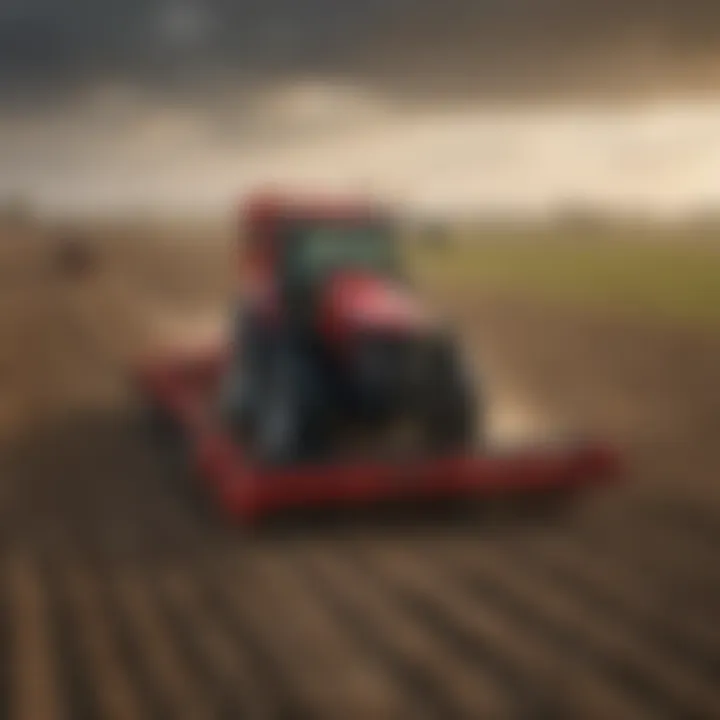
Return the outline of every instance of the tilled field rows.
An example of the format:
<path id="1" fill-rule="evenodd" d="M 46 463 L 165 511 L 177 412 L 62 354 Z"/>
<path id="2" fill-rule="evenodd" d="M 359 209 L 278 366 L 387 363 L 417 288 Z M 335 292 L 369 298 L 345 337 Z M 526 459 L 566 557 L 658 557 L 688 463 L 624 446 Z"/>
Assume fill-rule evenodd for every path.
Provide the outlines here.
<path id="1" fill-rule="evenodd" d="M 473 539 L 464 533 L 462 538 L 320 540 L 245 550 L 227 549 L 188 559 L 172 557 L 153 564 L 141 560 L 98 567 L 69 552 L 54 552 L 52 561 L 24 553 L 11 553 L 5 561 L 4 632 L 10 717 L 275 717 L 280 716 L 425 717 L 714 717 L 717 707 L 718 633 L 695 606 L 692 616 L 676 617 L 669 598 L 659 602 L 638 577 L 635 558 L 623 569 L 600 572 L 586 567 L 596 553 L 572 537 L 553 537 L 526 554 L 525 543 Z M 618 589 L 624 572 L 636 583 Z"/>
<path id="2" fill-rule="evenodd" d="M 5 459 L 2 496 L 3 540 L 0 606 L 0 717 L 51 720 L 55 718 L 318 718 L 657 718 L 712 718 L 720 715 L 720 570 L 715 561 L 720 533 L 712 507 L 704 508 L 684 495 L 681 481 L 673 491 L 623 493 L 556 526 L 526 526 L 483 515 L 464 520 L 389 526 L 368 518 L 348 525 L 277 529 L 250 539 L 222 525 L 200 506 L 169 462 L 150 447 L 137 424 L 121 371 L 129 354 L 144 343 L 142 298 L 152 298 L 151 289 L 117 283 L 111 278 L 80 289 L 45 282 L 24 312 L 34 324 L 32 356 L 14 370 L 32 420 Z"/>

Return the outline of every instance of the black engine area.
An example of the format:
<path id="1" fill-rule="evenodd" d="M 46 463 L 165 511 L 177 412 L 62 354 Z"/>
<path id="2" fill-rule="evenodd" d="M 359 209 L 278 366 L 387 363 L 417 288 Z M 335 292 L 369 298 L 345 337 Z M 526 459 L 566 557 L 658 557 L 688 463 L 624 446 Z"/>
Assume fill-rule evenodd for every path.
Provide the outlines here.
<path id="1" fill-rule="evenodd" d="M 410 428 L 418 451 L 441 452 L 456 450 L 472 442 L 476 431 L 476 400 L 474 390 L 461 365 L 455 343 L 446 335 L 438 333 L 387 333 L 368 331 L 356 336 L 351 344 L 342 350 L 313 332 L 268 332 L 267 328 L 246 318 L 238 345 L 241 350 L 237 372 L 243 390 L 231 415 L 238 419 L 233 424 L 262 445 L 268 432 L 273 436 L 279 426 L 292 437 L 292 451 L 280 453 L 291 458 L 329 456 L 349 436 L 393 437 L 398 428 Z M 275 450 L 262 454 L 276 455 Z"/>
<path id="2" fill-rule="evenodd" d="M 433 387 L 447 371 L 443 366 L 444 355 L 448 350 L 439 338 L 409 334 L 383 334 L 370 332 L 356 339 L 353 350 L 341 372 L 343 383 L 347 385 L 348 407 L 353 409 L 359 420 L 371 423 L 391 422 L 396 416 L 422 412 L 422 406 L 433 391 Z"/>

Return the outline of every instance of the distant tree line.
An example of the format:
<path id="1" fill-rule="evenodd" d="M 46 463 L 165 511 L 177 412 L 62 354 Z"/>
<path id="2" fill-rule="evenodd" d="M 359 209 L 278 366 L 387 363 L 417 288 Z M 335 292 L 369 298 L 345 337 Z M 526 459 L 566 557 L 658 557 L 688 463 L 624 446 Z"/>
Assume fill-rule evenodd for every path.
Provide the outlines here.
<path id="1" fill-rule="evenodd" d="M 4 198 L 0 198 L 0 224 L 6 227 L 33 227 L 37 222 L 37 211 L 32 201 L 28 198 L 21 195 L 12 195 Z"/>

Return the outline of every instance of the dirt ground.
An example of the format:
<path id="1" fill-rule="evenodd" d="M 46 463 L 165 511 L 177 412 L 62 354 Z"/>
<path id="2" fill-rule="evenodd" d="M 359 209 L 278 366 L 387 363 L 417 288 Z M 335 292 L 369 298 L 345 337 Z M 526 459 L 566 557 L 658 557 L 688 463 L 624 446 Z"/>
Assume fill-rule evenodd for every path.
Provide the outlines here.
<path id="1" fill-rule="evenodd" d="M 140 426 L 127 374 L 130 360 L 157 338 L 164 319 L 224 308 L 231 269 L 219 245 L 105 241 L 97 274 L 71 283 L 53 272 L 47 239 L 6 236 L 0 251 L 0 716 L 17 720 L 169 718 L 712 718 L 720 716 L 720 490 L 720 397 L 717 391 L 720 337 L 510 302 L 442 297 L 488 375 L 532 408 L 535 422 L 557 417 L 615 438 L 627 452 L 627 484 L 576 506 L 568 518 L 529 524 L 480 512 L 468 521 L 379 522 L 373 519 L 276 529 L 251 539 L 218 521 L 185 486 L 183 473 L 151 446 Z"/>

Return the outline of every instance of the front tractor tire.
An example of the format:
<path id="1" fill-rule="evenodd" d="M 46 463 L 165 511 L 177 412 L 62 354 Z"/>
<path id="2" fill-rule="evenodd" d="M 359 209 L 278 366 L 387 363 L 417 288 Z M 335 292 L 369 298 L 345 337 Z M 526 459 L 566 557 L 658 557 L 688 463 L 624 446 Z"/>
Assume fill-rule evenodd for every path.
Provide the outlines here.
<path id="1" fill-rule="evenodd" d="M 427 425 L 427 442 L 433 452 L 447 453 L 468 451 L 484 444 L 484 423 L 482 403 L 471 379 L 460 361 L 457 350 L 454 346 L 448 346 L 440 356 L 431 379 L 431 386 L 428 390 Z"/>

